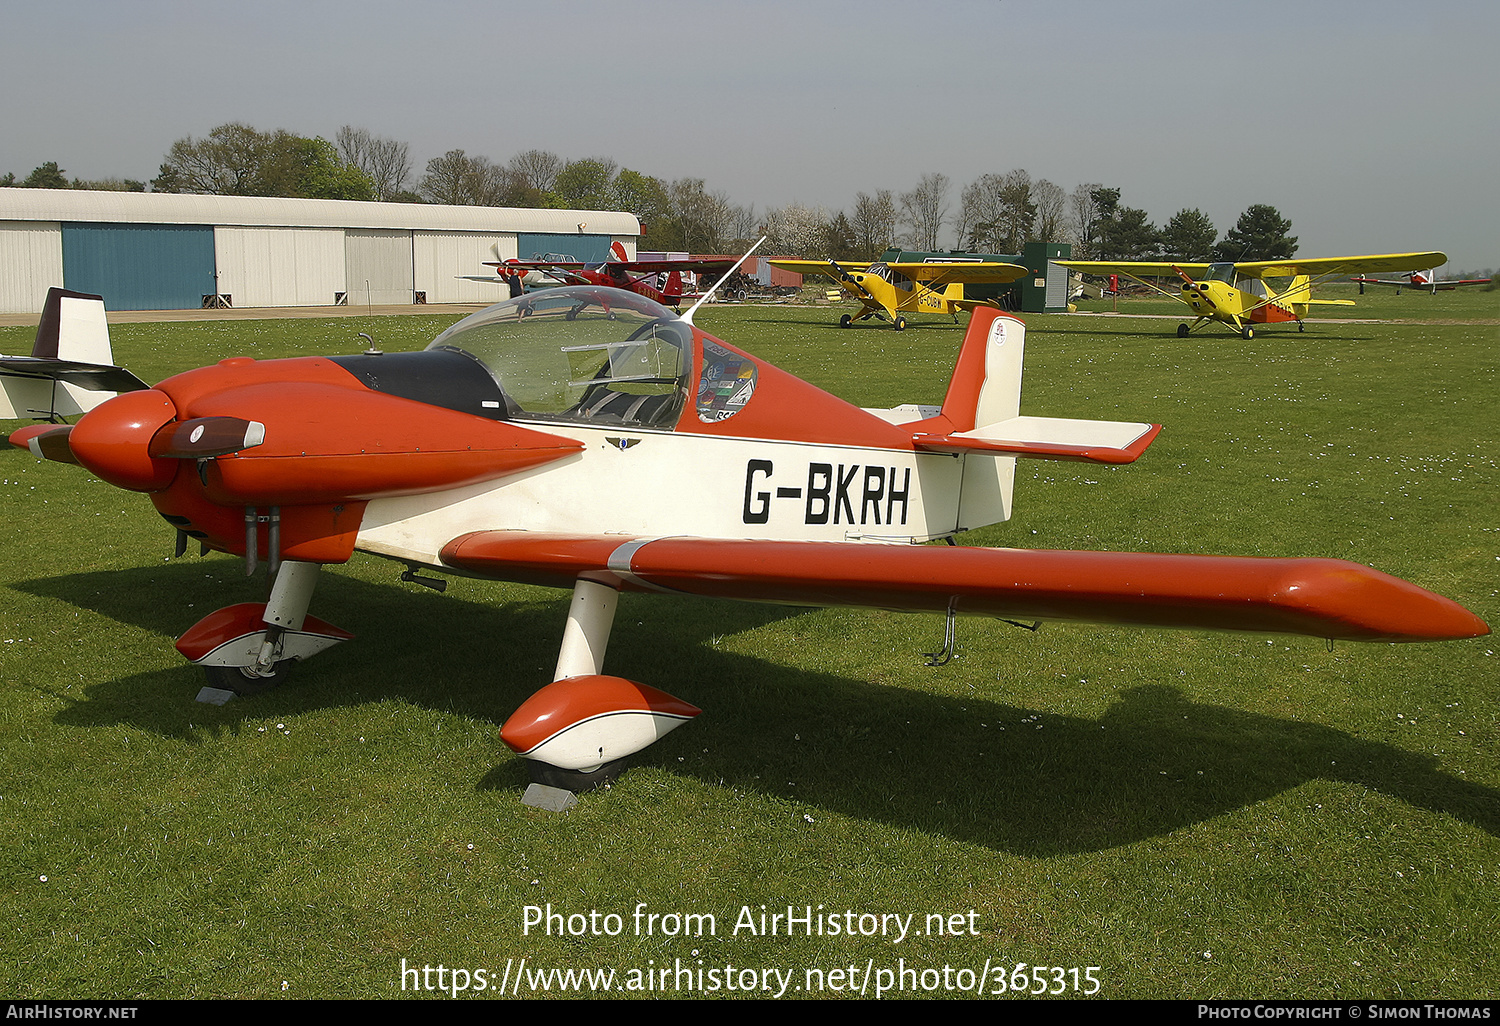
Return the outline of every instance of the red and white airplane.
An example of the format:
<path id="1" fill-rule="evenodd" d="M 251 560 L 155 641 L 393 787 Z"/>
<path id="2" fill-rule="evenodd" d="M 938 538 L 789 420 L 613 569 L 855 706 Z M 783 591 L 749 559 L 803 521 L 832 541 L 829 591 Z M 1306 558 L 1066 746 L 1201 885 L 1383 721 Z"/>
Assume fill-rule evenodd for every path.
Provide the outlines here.
<path id="1" fill-rule="evenodd" d="M 1491 279 L 1437 279 L 1435 270 L 1422 271 L 1412 271 L 1397 279 L 1383 279 L 1364 277 L 1353 277 L 1351 281 L 1360 285 L 1360 294 L 1364 293 L 1364 286 L 1371 285 L 1394 287 L 1399 291 L 1403 288 L 1421 289 L 1432 292 L 1454 290 L 1461 287 L 1487 285 L 1491 284 Z"/>
<path id="2" fill-rule="evenodd" d="M 666 306 L 679 307 L 684 301 L 698 298 L 696 294 L 685 291 L 682 272 L 713 276 L 721 275 L 734 267 L 734 261 L 725 259 L 696 259 L 631 261 L 622 244 L 616 240 L 611 246 L 611 260 L 595 263 L 572 261 L 546 260 L 485 262 L 484 266 L 496 267 L 498 274 L 540 272 L 571 285 L 592 285 L 629 291 Z"/>
<path id="3" fill-rule="evenodd" d="M 803 605 L 846 605 L 929 611 L 957 614 L 1287 633 L 1365 641 L 1430 641 L 1486 635 L 1489 627 L 1461 605 L 1363 565 L 1335 559 L 1266 558 L 954 547 L 956 534 L 1010 517 L 1016 458 L 1132 463 L 1159 433 L 1158 424 L 1043 418 L 1019 412 L 1025 325 L 993 308 L 974 311 L 942 405 L 859 409 L 703 331 L 645 296 L 592 286 L 556 288 L 498 304 L 453 325 L 422 351 L 261 360 L 239 356 L 144 387 L 93 348 L 94 386 L 120 390 L 70 425 L 34 424 L 13 432 L 11 442 L 45 458 L 77 463 L 111 484 L 144 493 L 179 533 L 179 554 L 190 539 L 271 567 L 270 601 L 221 608 L 187 630 L 176 647 L 210 677 L 199 698 L 217 702 L 279 684 L 293 664 L 352 636 L 308 613 L 321 566 L 345 562 L 356 549 L 401 563 L 408 581 L 423 571 L 553 585 L 573 592 L 553 679 L 506 721 L 501 738 L 532 762 L 532 803 L 560 802 L 621 770 L 623 761 L 699 711 L 653 688 L 603 672 L 619 592 L 662 592 Z M 0 359 L 0 383 L 69 380 L 70 343 L 67 331 L 46 356 Z M 74 294 L 54 297 L 62 325 L 103 323 L 103 302 Z"/>

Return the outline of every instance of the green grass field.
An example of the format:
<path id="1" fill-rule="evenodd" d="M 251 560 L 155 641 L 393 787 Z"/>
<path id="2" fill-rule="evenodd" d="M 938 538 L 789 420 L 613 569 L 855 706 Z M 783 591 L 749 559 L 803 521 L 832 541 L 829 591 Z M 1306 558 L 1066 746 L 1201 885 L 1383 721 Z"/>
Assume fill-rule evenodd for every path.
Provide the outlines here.
<path id="1" fill-rule="evenodd" d="M 1500 994 L 1500 642 L 1328 647 L 1317 640 L 1048 624 L 1033 634 L 996 621 L 961 620 L 957 661 L 929 669 L 920 654 L 941 644 L 942 618 L 855 610 L 817 611 L 630 595 L 622 598 L 607 668 L 697 703 L 705 715 L 649 749 L 619 782 L 559 816 L 520 805 L 526 770 L 496 737 L 504 718 L 551 675 L 568 593 L 455 579 L 445 596 L 398 582 L 400 566 L 360 555 L 323 575 L 312 610 L 359 637 L 305 664 L 282 690 L 217 708 L 193 702 L 202 676 L 172 650 L 172 638 L 213 608 L 264 596 L 230 556 L 170 558 L 173 535 L 145 499 L 9 447 L 0 453 L 0 679 L 0 990 L 12 998 L 396 997 L 465 979 L 529 997 L 564 989 L 518 972 L 614 971 L 614 996 L 773 993 L 804 997 L 887 986 L 890 998 L 1041 989 L 1111 998 L 1306 997 L 1474 998 Z M 1496 293 L 1368 295 L 1342 315 L 1406 320 L 1173 338 L 1169 321 L 1029 316 L 1025 414 L 1161 421 L 1166 429 L 1137 465 L 1113 468 L 1022 460 L 1014 520 L 964 539 L 990 545 L 1346 557 L 1415 581 L 1500 622 L 1499 396 Z M 708 308 L 703 328 L 863 406 L 940 400 L 963 328 L 931 317 L 907 330 L 834 328 L 837 308 Z M 420 348 L 451 316 L 115 325 L 115 357 L 148 381 L 225 357 L 357 352 L 368 330 L 389 350 Z M 761 911 L 813 908 L 823 936 L 735 930 Z M 912 916 L 906 937 L 861 934 L 845 913 Z M 550 905 L 584 933 L 525 926 L 526 907 Z M 32 328 L 4 328 L 0 352 L 28 353 Z"/>

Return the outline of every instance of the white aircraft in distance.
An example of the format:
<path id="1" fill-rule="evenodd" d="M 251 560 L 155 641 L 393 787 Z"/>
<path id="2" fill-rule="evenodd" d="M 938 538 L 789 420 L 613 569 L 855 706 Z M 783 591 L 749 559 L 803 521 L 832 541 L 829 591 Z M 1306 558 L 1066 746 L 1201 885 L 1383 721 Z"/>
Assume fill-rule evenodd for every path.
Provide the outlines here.
<path id="1" fill-rule="evenodd" d="M 1437 279 L 1435 269 L 1409 272 L 1400 279 L 1383 279 L 1363 277 L 1355 277 L 1350 280 L 1360 286 L 1360 294 L 1364 294 L 1364 287 L 1368 285 L 1396 287 L 1398 296 L 1402 288 L 1418 289 L 1435 293 L 1439 291 L 1455 290 L 1461 287 L 1489 285 L 1493 279 Z"/>
<path id="2" fill-rule="evenodd" d="M 955 614 L 1252 631 L 1380 642 L 1472 638 L 1489 628 L 1464 606 L 1350 560 L 1010 549 L 931 544 L 1010 517 L 1017 458 L 1132 463 L 1158 435 L 1159 424 L 1023 416 L 1020 407 L 1025 325 L 989 306 L 972 313 L 942 405 L 862 410 L 714 336 L 642 294 L 590 285 L 549 289 L 495 305 L 450 326 L 421 351 L 259 360 L 239 355 L 148 386 L 113 367 L 107 350 L 75 354 L 67 316 L 52 353 L 0 359 L 0 381 L 10 374 L 119 392 L 69 424 L 38 423 L 13 431 L 10 442 L 46 459 L 78 464 L 107 483 L 145 494 L 177 533 L 179 555 L 190 541 L 244 558 L 249 573 L 265 563 L 271 583 L 268 601 L 234 604 L 207 615 L 178 639 L 176 648 L 209 676 L 199 699 L 218 703 L 280 685 L 293 665 L 353 635 L 308 613 L 322 565 L 346 563 L 357 549 L 395 562 L 403 579 L 442 589 L 437 573 L 549 585 L 573 591 L 553 678 L 507 719 L 500 737 L 532 767 L 528 802 L 554 808 L 623 770 L 625 760 L 700 711 L 658 689 L 603 672 L 621 591 L 713 597 L 805 606 L 841 605 L 945 613 L 950 634 Z M 463 645 L 490 645 L 503 658 L 504 639 L 464 638 Z M 81 354 L 94 364 L 95 378 L 74 377 Z M 60 413 L 29 399 L 31 416 Z M 77 296 L 48 302 L 103 305 Z"/>

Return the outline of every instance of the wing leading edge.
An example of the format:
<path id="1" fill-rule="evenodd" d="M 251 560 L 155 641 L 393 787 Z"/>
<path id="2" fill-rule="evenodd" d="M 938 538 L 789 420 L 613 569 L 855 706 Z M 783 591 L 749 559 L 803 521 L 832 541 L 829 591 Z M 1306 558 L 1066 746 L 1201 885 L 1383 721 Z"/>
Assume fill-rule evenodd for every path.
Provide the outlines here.
<path id="1" fill-rule="evenodd" d="M 997 262 L 902 262 L 886 264 L 889 269 L 915 281 L 930 284 L 934 283 L 997 284 L 1009 283 L 1026 276 L 1030 270 L 1020 265 Z M 775 267 L 806 275 L 821 274 L 839 281 L 841 275 L 852 273 L 869 273 L 872 265 L 867 263 L 807 260 L 774 259 L 766 261 Z"/>
<path id="2" fill-rule="evenodd" d="M 1234 263 L 1235 273 L 1241 277 L 1271 278 L 1303 275 L 1322 277 L 1367 272 L 1391 272 L 1421 270 L 1446 263 L 1446 255 L 1436 251 L 1415 253 L 1362 255 L 1340 257 L 1240 262 Z M 1072 270 L 1096 275 L 1113 274 L 1174 278 L 1181 272 L 1196 278 L 1206 274 L 1213 265 L 1207 263 L 1127 261 L 1083 261 L 1068 260 L 1055 262 Z"/>
<path id="3" fill-rule="evenodd" d="M 1461 639 L 1490 633 L 1487 625 L 1464 607 L 1410 583 L 1356 563 L 1337 559 L 1240 557 L 819 542 L 728 540 L 685 537 L 634 539 L 615 536 L 574 536 L 515 531 L 484 531 L 459 536 L 443 548 L 440 559 L 449 567 L 488 577 L 567 587 L 583 576 L 622 588 L 797 605 L 864 607 L 960 613 L 1001 617 L 1297 634 L 1345 640 L 1410 642 Z"/>

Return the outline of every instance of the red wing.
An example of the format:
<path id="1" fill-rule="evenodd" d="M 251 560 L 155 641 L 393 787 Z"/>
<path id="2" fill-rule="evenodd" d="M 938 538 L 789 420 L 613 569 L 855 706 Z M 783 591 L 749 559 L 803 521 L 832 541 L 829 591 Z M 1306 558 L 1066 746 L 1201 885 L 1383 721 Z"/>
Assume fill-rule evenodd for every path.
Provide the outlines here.
<path id="1" fill-rule="evenodd" d="M 703 273 L 716 273 L 726 271 L 734 265 L 732 260 L 687 260 L 638 261 L 619 261 L 613 260 L 592 264 L 583 262 L 527 261 L 484 262 L 484 266 L 491 266 L 499 268 L 510 267 L 526 270 L 603 268 L 616 269 L 631 272 L 693 271 Z"/>
<path id="2" fill-rule="evenodd" d="M 683 259 L 685 260 L 637 261 L 622 262 L 618 261 L 610 261 L 608 266 L 630 272 L 669 272 L 674 270 L 713 274 L 729 270 L 735 262 L 731 260 L 705 260 Z"/>
<path id="3" fill-rule="evenodd" d="M 1020 619 L 1056 619 L 1163 627 L 1224 629 L 1370 641 L 1431 641 L 1487 635 L 1486 623 L 1456 603 L 1368 567 L 1338 559 L 1238 557 L 817 542 L 569 536 L 513 531 L 485 531 L 461 536 L 445 546 L 440 557 L 446 565 L 490 577 L 567 587 L 583 576 L 626 588 L 799 605 L 872 607 L 916 611 L 946 611 Z"/>

